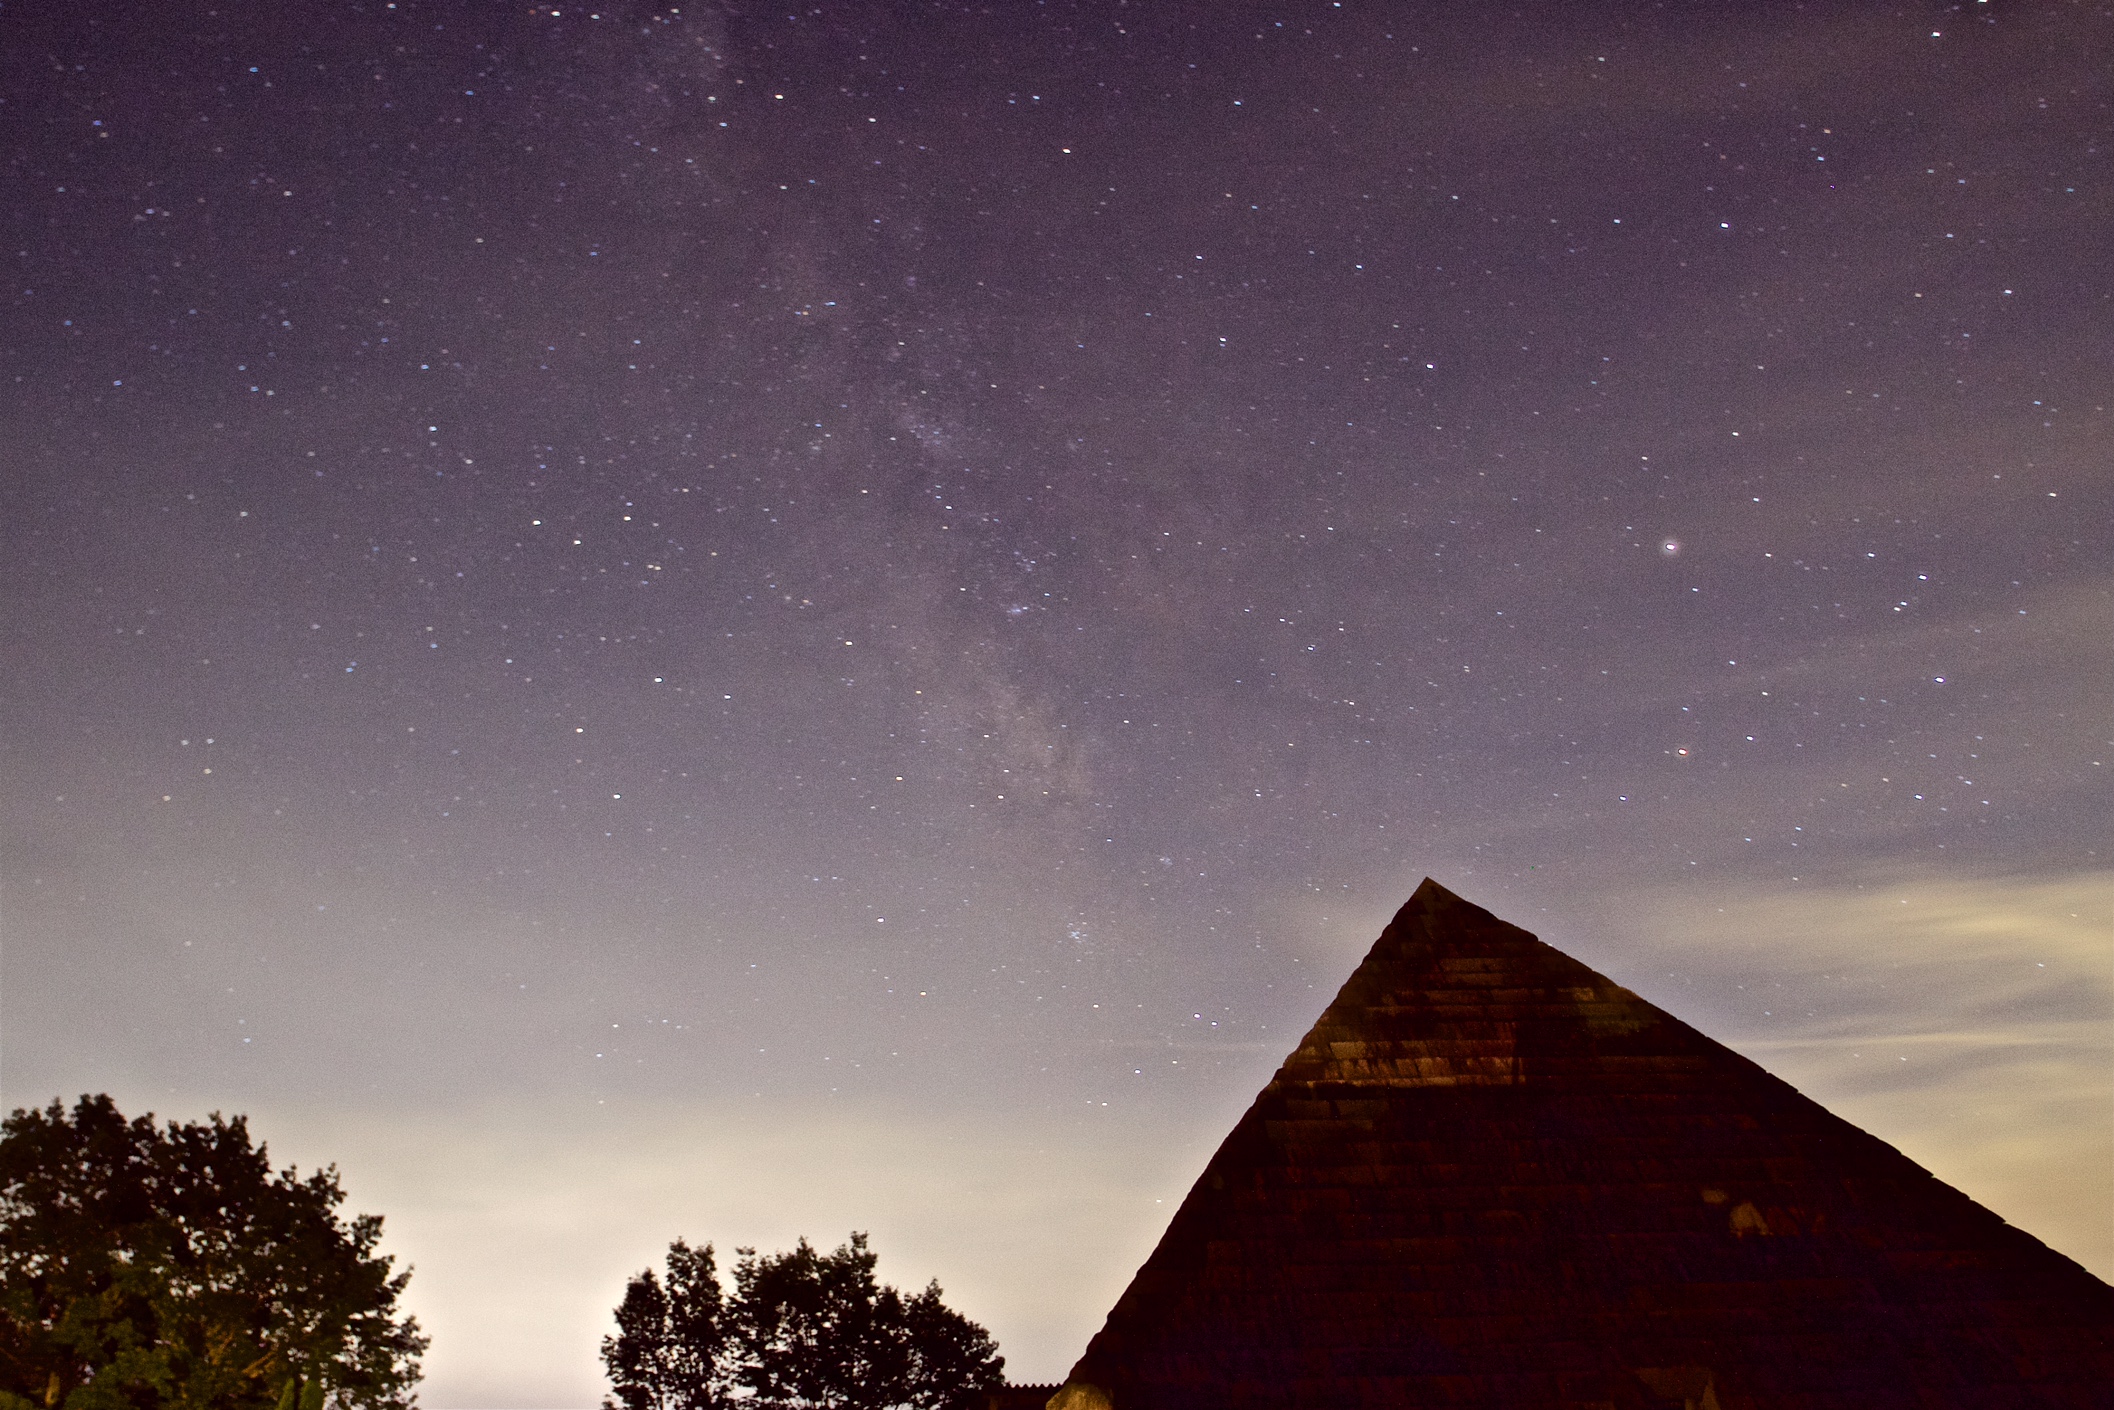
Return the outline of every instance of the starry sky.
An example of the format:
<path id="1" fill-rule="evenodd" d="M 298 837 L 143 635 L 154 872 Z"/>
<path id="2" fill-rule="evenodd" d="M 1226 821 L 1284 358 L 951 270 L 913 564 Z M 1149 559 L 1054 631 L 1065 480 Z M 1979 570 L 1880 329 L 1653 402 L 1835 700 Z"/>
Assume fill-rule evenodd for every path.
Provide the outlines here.
<path id="1" fill-rule="evenodd" d="M 2114 502 L 2109 439 L 2114 15 L 2101 3 L 1844 4 L 903 3 L 11 0 L 0 6 L 5 733 L 0 1096 L 9 1107 L 108 1089 L 128 1112 L 245 1111 L 280 1160 L 340 1164 L 355 1207 L 382 1212 L 429 1332 L 429 1406 L 585 1407 L 602 1393 L 595 1348 L 625 1278 L 677 1237 L 771 1248 L 871 1229 L 885 1280 L 942 1286 L 998 1337 L 1016 1380 L 1061 1377 L 1221 1136 L 1422 876 L 1429 874 L 1728 1042 L 2091 1268 L 2114 1276 L 2114 867 L 2107 850 Z"/>

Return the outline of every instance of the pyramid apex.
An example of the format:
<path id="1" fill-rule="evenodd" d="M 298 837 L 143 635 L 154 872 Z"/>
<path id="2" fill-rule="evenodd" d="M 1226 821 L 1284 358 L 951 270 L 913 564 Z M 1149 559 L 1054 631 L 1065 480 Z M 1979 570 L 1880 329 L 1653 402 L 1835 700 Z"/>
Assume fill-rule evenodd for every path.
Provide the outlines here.
<path id="1" fill-rule="evenodd" d="M 1460 902 L 1461 898 L 1427 874 L 1420 882 L 1404 905 L 1405 910 L 1422 902 L 1429 904 L 1433 900 Z"/>
<path id="2" fill-rule="evenodd" d="M 1466 900 L 1427 875 L 1390 920 L 1375 948 L 1386 942 L 1391 932 L 1404 928 L 1412 929 L 1426 942 L 1464 938 L 1460 932 L 1494 926 L 1517 931 L 1485 909 Z"/>
<path id="3" fill-rule="evenodd" d="M 1343 1087 L 1391 1088 L 1575 1083 L 1595 1069 L 1597 1046 L 1578 1037 L 1630 1033 L 1675 1021 L 1636 995 L 1426 877 L 1281 1068 L 1266 1092 Z"/>

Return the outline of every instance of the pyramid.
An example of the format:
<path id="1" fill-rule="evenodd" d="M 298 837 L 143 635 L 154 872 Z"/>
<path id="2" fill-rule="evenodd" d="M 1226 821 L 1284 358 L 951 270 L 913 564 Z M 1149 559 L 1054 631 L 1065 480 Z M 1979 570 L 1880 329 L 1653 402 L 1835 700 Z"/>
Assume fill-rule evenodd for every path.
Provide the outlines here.
<path id="1" fill-rule="evenodd" d="M 1883 1407 L 2114 1407 L 2114 1289 L 1752 1063 L 1576 961 L 1426 879 L 1219 1149 L 1050 1406 L 1052 1410 L 1424 1406 L 1604 1410 L 1879 1410 Z"/>

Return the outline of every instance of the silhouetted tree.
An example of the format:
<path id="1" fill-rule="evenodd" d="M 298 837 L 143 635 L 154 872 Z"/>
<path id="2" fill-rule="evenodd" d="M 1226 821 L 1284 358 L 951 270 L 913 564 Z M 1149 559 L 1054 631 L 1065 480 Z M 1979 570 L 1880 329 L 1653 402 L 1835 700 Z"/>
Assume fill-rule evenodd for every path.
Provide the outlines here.
<path id="1" fill-rule="evenodd" d="M 150 1114 L 127 1122 L 107 1096 L 82 1097 L 73 1109 L 16 1110 L 0 1130 L 0 1410 L 323 1410 L 327 1407 L 408 1408 L 426 1341 L 395 1305 L 410 1277 L 373 1252 L 382 1230 L 379 1216 L 337 1217 L 343 1196 L 334 1167 L 300 1178 L 292 1167 L 274 1174 L 263 1145 L 252 1146 L 244 1118 L 158 1127 Z"/>
<path id="2" fill-rule="evenodd" d="M 751 1407 L 755 1410 L 955 1410 L 978 1404 L 982 1392 L 1003 1384 L 1003 1361 L 985 1330 L 944 1305 L 936 1281 L 911 1299 L 875 1280 L 876 1257 L 860 1232 L 830 1254 L 817 1253 L 803 1238 L 793 1251 L 766 1256 L 741 1248 L 732 1298 L 725 1298 L 716 1280 L 710 1246 L 696 1252 L 680 1241 L 671 1246 L 666 1284 L 650 1269 L 631 1280 L 617 1314 L 619 1335 L 604 1340 L 602 1352 L 615 1393 L 604 1410 L 706 1410 L 710 1407 Z"/>
<path id="3" fill-rule="evenodd" d="M 603 1403 L 612 1410 L 698 1410 L 723 1404 L 729 1386 L 721 1367 L 727 1340 L 722 1322 L 724 1301 L 710 1244 L 694 1251 L 680 1238 L 668 1250 L 666 1283 L 650 1268 L 631 1281 L 615 1314 L 619 1333 L 602 1341 L 601 1353 L 615 1396 Z"/>

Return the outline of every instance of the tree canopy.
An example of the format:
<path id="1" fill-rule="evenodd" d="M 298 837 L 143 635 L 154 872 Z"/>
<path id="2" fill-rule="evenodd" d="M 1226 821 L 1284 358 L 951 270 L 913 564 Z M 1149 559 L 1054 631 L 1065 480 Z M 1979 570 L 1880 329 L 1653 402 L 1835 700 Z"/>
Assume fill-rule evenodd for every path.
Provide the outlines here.
<path id="1" fill-rule="evenodd" d="M 324 1406 L 384 1410 L 410 1406 L 425 1338 L 396 1304 L 410 1277 L 375 1252 L 383 1221 L 369 1214 L 342 1221 L 336 1212 L 344 1197 L 334 1166 L 302 1177 L 291 1167 L 274 1173 L 263 1144 L 252 1145 L 244 1117 L 158 1126 L 150 1114 L 127 1122 L 108 1096 L 81 1097 L 70 1113 L 56 1100 L 45 1110 L 15 1110 L 0 1130 L 0 1410 L 324 1410 Z"/>
<path id="2" fill-rule="evenodd" d="M 695 1250 L 679 1239 L 669 1249 L 665 1279 L 650 1268 L 632 1279 L 616 1312 L 618 1335 L 604 1339 L 601 1352 L 614 1392 L 603 1410 L 901 1410 L 953 1410 L 977 1404 L 983 1391 L 1003 1385 L 1003 1362 L 986 1330 L 944 1305 L 937 1282 L 910 1298 L 875 1279 L 876 1257 L 861 1232 L 830 1254 L 817 1253 L 803 1238 L 792 1251 L 765 1256 L 740 1248 L 731 1298 L 720 1287 L 711 1245 Z"/>

